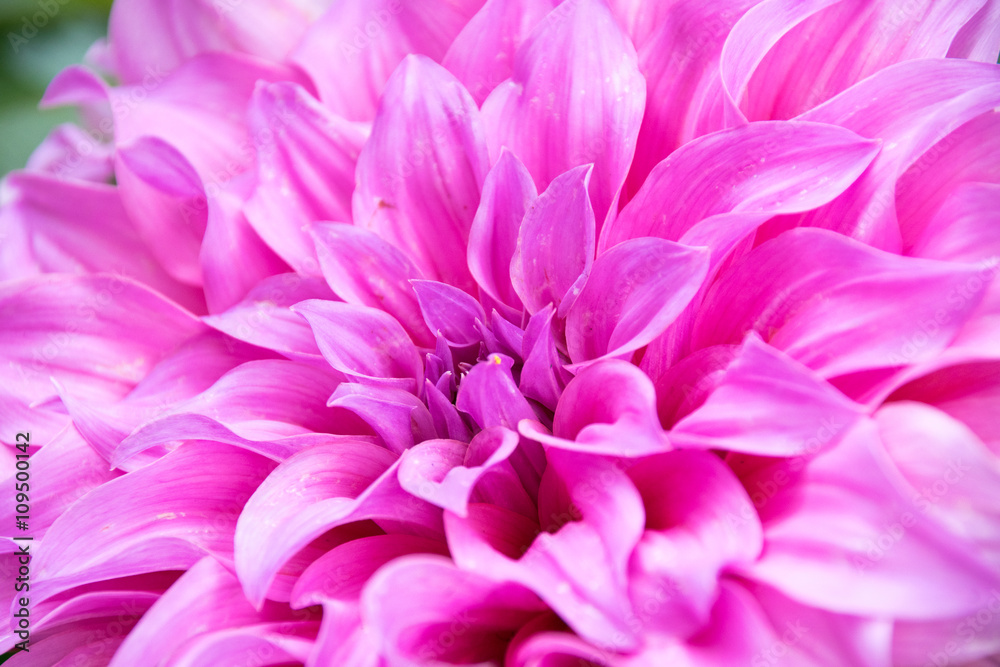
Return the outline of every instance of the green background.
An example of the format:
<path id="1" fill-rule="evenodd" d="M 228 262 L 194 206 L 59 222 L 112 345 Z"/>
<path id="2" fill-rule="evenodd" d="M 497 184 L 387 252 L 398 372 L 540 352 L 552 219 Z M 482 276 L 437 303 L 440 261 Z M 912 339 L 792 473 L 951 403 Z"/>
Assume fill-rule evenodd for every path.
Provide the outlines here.
<path id="1" fill-rule="evenodd" d="M 0 0 L 0 174 L 22 167 L 30 154 L 54 125 L 75 119 L 75 112 L 67 109 L 39 111 L 37 105 L 49 81 L 67 65 L 80 62 L 92 42 L 106 34 L 107 14 L 112 0 L 44 0 L 43 4 L 56 14 L 25 43 L 18 40 L 17 52 L 11 42 L 10 34 L 22 35 L 26 18 L 30 25 L 34 14 L 44 15 L 43 5 L 37 0 Z"/>

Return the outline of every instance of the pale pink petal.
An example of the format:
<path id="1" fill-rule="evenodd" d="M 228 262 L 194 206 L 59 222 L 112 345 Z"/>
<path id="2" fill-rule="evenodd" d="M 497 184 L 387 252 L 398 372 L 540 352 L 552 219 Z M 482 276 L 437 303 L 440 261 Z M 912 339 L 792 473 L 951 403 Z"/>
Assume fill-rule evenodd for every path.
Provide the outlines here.
<path id="1" fill-rule="evenodd" d="M 109 183 L 113 175 L 113 147 L 88 133 L 75 124 L 65 123 L 55 127 L 29 157 L 26 164 L 26 171 L 43 173 L 60 178 L 83 180 L 98 183 Z"/>
<path id="2" fill-rule="evenodd" d="M 588 188 L 599 228 L 610 212 L 613 216 L 635 149 L 646 96 L 644 79 L 638 70 L 636 50 L 601 0 L 566 0 L 541 21 L 515 54 L 511 78 L 497 87 L 482 105 L 492 155 L 497 158 L 505 145 L 521 159 L 542 191 L 560 174 L 576 166 L 593 163 L 595 169 Z"/>
<path id="3" fill-rule="evenodd" d="M 231 563 L 234 528 L 243 505 L 275 465 L 272 461 L 228 445 L 197 443 L 182 447 L 144 468 L 106 483 L 93 490 L 58 519 L 49 530 L 32 569 L 34 594 L 40 600 L 78 585 L 100 580 L 162 570 L 187 569 L 207 553 Z"/>
<path id="4" fill-rule="evenodd" d="M 365 121 L 373 118 L 390 76 L 399 63 L 409 54 L 421 54 L 437 61 L 443 57 L 450 43 L 482 5 L 483 0 L 416 0 L 404 2 L 397 0 L 347 0 L 331 3 L 330 9 L 314 23 L 292 55 L 292 60 L 308 72 L 317 86 L 322 102 L 335 113 L 350 120 Z"/>
<path id="5" fill-rule="evenodd" d="M 952 42 L 947 55 L 953 58 L 962 58 L 990 63 L 998 62 L 997 45 L 1000 41 L 1000 3 L 995 0 L 987 0 L 979 10 L 960 30 Z"/>
<path id="6" fill-rule="evenodd" d="M 321 220 L 350 222 L 356 160 L 367 137 L 366 129 L 330 113 L 302 87 L 289 81 L 269 84 L 259 84 L 253 94 L 248 112 L 248 126 L 252 136 L 256 155 L 256 183 L 245 210 L 248 221 L 266 243 L 297 271 L 306 275 L 317 275 L 319 267 L 308 228 L 309 224 Z"/>

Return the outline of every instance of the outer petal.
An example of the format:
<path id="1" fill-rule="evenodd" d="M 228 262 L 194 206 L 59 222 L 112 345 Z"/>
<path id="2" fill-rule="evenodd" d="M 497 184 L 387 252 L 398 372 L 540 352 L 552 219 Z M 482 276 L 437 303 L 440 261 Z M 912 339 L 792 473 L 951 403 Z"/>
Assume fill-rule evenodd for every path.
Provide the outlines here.
<path id="1" fill-rule="evenodd" d="M 474 285 L 465 260 L 469 232 L 479 201 L 481 187 L 489 167 L 482 124 L 475 103 L 458 81 L 442 68 L 423 56 L 409 56 L 404 60 L 388 83 L 370 138 L 359 158 L 353 212 L 355 224 L 371 229 L 398 247 L 405 248 L 425 278 L 447 283 L 471 292 Z"/>
<path id="2" fill-rule="evenodd" d="M 304 33 L 310 19 L 304 3 L 293 0 L 251 0 L 238 3 L 212 3 L 207 0 L 178 0 L 164 4 L 153 0 L 126 0 L 114 4 L 109 24 L 110 54 L 117 75 L 126 84 L 147 83 L 151 78 L 172 70 L 197 54 L 212 51 L 231 51 L 251 54 L 280 61 Z"/>
<path id="3" fill-rule="evenodd" d="M 593 167 L 588 165 L 574 168 L 556 177 L 546 189 L 531 205 L 525 213 L 518 235 L 516 248 L 510 264 L 510 276 L 514 289 L 529 312 L 534 313 L 551 304 L 559 310 L 565 299 L 567 309 L 576 298 L 579 286 L 589 273 L 595 254 L 595 219 L 587 189 Z"/>
<path id="4" fill-rule="evenodd" d="M 517 157 L 508 150 L 503 149 L 497 161 L 485 179 L 481 200 L 470 231 L 468 251 L 468 264 L 471 274 L 486 293 L 512 308 L 520 309 L 521 303 L 511 281 L 511 263 L 517 247 L 519 230 L 526 212 L 537 196 L 537 191 L 530 175 Z"/>
<path id="5" fill-rule="evenodd" d="M 199 443 L 184 446 L 147 467 L 106 483 L 94 490 L 60 517 L 49 530 L 33 568 L 36 579 L 32 588 L 36 598 L 41 599 L 84 583 L 148 572 L 188 568 L 208 552 L 228 562 L 232 557 L 232 541 L 237 517 L 253 491 L 274 467 L 274 463 L 260 456 L 225 445 Z"/>
<path id="6" fill-rule="evenodd" d="M 948 296 L 966 284 L 979 270 L 972 266 L 899 257 L 884 253 L 824 230 L 796 229 L 756 249 L 724 274 L 709 292 L 694 327 L 693 348 L 738 341 L 747 330 L 757 330 L 771 344 L 827 378 L 863 370 L 899 366 L 929 358 L 944 348 L 981 299 L 981 293 L 958 299 Z M 935 312 L 945 307 L 950 316 L 932 335 L 925 333 L 920 323 L 935 320 Z"/>
<path id="7" fill-rule="evenodd" d="M 204 298 L 197 289 L 177 282 L 163 269 L 137 233 L 134 225 L 123 208 L 119 191 L 110 185 L 57 178 L 49 175 L 22 172 L 9 175 L 4 181 L 5 196 L 9 196 L 0 210 L 0 225 L 7 236 L 0 248 L 0 279 L 7 280 L 26 277 L 38 273 L 113 273 L 133 279 L 163 293 L 194 312 L 204 313 Z"/>
<path id="8" fill-rule="evenodd" d="M 700 289 L 709 269 L 709 253 L 707 249 L 687 247 L 660 239 L 649 238 L 631 240 L 614 247 L 599 257 L 579 297 L 570 309 L 566 324 L 566 339 L 569 356 L 577 365 L 603 358 L 620 357 L 645 346 L 665 330 L 688 305 Z"/>
<path id="9" fill-rule="evenodd" d="M 324 223 L 313 226 L 312 231 L 324 276 L 334 292 L 348 303 L 383 309 L 397 319 L 417 345 L 432 347 L 434 338 L 424 321 L 411 280 L 422 278 L 420 273 L 405 254 L 373 233 L 353 225 Z"/>
<path id="10" fill-rule="evenodd" d="M 308 229 L 308 224 L 321 220 L 350 221 L 356 161 L 368 134 L 362 128 L 329 112 L 301 87 L 290 82 L 257 85 L 250 105 L 248 127 L 255 141 L 257 179 L 255 189 L 246 206 L 247 219 L 264 241 L 299 273 L 316 275 L 319 268 Z"/>
<path id="11" fill-rule="evenodd" d="M 310 448 L 285 461 L 255 492 L 240 517 L 235 534 L 236 570 L 249 600 L 259 607 L 280 570 L 293 556 L 332 528 L 365 519 L 383 519 L 398 525 L 405 522 L 415 534 L 440 535 L 440 515 L 430 505 L 405 493 L 396 480 L 396 456 L 386 449 L 358 441 L 352 444 L 340 443 Z"/>
<path id="12" fill-rule="evenodd" d="M 866 420 L 850 432 L 838 445 L 809 461 L 801 458 L 759 469 L 744 478 L 763 521 L 766 544 L 764 556 L 755 564 L 742 568 L 748 576 L 768 584 L 799 602 L 842 613 L 923 620 L 963 614 L 977 609 L 981 591 L 997 585 L 996 569 L 987 567 L 968 548 L 919 511 L 918 506 L 901 494 L 874 423 Z"/>
<path id="13" fill-rule="evenodd" d="M 634 152 L 645 100 L 645 83 L 639 71 L 635 49 L 601 0 L 567 0 L 545 17 L 515 54 L 512 78 L 495 89 L 481 107 L 488 126 L 491 155 L 497 156 L 505 145 L 522 159 L 540 189 L 545 189 L 558 175 L 577 165 L 594 163 L 594 173 L 588 188 L 598 225 L 614 210 Z"/>
<path id="14" fill-rule="evenodd" d="M 363 121 L 372 119 L 390 75 L 400 62 L 409 54 L 420 54 L 439 61 L 454 38 L 482 4 L 482 0 L 421 0 L 402 2 L 398 0 L 348 0 L 331 3 L 331 7 L 311 28 L 292 56 L 292 60 L 303 67 L 317 84 L 322 101 L 335 113 L 350 120 Z"/>
<path id="15" fill-rule="evenodd" d="M 755 334 L 750 334 L 736 358 L 728 367 L 702 405 L 678 421 L 670 432 L 671 441 L 679 445 L 722 449 L 766 456 L 793 456 L 805 453 L 816 453 L 821 448 L 835 445 L 863 416 L 863 409 L 817 375 L 761 341 Z"/>

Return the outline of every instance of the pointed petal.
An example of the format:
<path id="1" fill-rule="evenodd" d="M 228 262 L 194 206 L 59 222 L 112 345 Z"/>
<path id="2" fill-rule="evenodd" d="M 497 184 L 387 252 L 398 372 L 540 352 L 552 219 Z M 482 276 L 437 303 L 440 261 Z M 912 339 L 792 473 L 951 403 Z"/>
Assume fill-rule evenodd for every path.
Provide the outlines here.
<path id="1" fill-rule="evenodd" d="M 322 102 L 335 113 L 349 120 L 366 121 L 373 118 L 387 81 L 400 62 L 409 54 L 422 54 L 438 62 L 444 55 L 448 46 L 468 21 L 482 5 L 482 0 L 421 0 L 402 2 L 395 0 L 347 0 L 332 3 L 329 9 L 311 27 L 292 55 L 292 61 L 301 66 L 315 80 Z"/>
<path id="2" fill-rule="evenodd" d="M 418 352 L 404 330 L 392 316 L 373 308 L 323 300 L 309 300 L 293 306 L 292 311 L 303 316 L 312 328 L 321 351 L 333 368 L 348 375 L 369 380 L 398 379 L 393 384 L 415 392 L 423 384 L 423 368 Z"/>
<path id="3" fill-rule="evenodd" d="M 434 338 L 425 324 L 411 281 L 422 276 L 405 254 L 370 231 L 347 224 L 320 223 L 311 228 L 324 277 L 334 292 L 348 303 L 382 309 L 397 319 L 417 345 L 432 347 Z"/>
<path id="4" fill-rule="evenodd" d="M 319 220 L 350 221 L 356 160 L 368 135 L 362 128 L 329 112 L 302 87 L 290 82 L 257 85 L 248 112 L 248 126 L 255 140 L 257 181 L 255 188 L 246 205 L 247 219 L 264 241 L 299 273 L 313 275 L 319 273 L 313 243 L 309 236 L 308 225 Z"/>
<path id="5" fill-rule="evenodd" d="M 563 369 L 565 361 L 558 353 L 553 325 L 556 310 L 550 305 L 535 313 L 530 319 L 522 343 L 524 362 L 522 367 L 519 387 L 524 396 L 537 401 L 550 410 L 554 411 L 568 379 L 569 372 Z"/>
<path id="6" fill-rule="evenodd" d="M 466 263 L 466 251 L 470 228 L 479 202 L 481 187 L 489 167 L 483 128 L 475 103 L 459 82 L 443 68 L 424 57 L 408 56 L 396 70 L 388 83 L 370 137 L 358 159 L 357 184 L 353 200 L 353 216 L 355 224 L 372 230 L 399 248 L 405 249 L 425 278 L 447 283 L 471 292 L 475 286 Z"/>
<path id="7" fill-rule="evenodd" d="M 631 239 L 614 247 L 599 257 L 579 297 L 570 309 L 566 324 L 566 338 L 569 355 L 576 365 L 604 358 L 620 357 L 643 347 L 664 331 L 688 305 L 700 288 L 708 272 L 709 254 L 706 248 L 690 248 L 659 238 Z"/>
<path id="8" fill-rule="evenodd" d="M 481 200 L 470 230 L 467 259 L 470 272 L 482 289 L 489 295 L 514 309 L 521 309 L 521 302 L 511 282 L 511 263 L 516 251 L 519 231 L 526 212 L 537 196 L 537 191 L 529 173 L 517 157 L 510 150 L 503 149 L 499 158 L 485 179 Z"/>
<path id="9" fill-rule="evenodd" d="M 477 105 L 481 105 L 493 89 L 511 76 L 513 69 L 513 61 L 517 50 L 538 23 L 553 9 L 558 5 L 558 0 L 488 0 L 455 38 L 441 62 L 470 91 Z"/>
<path id="10" fill-rule="evenodd" d="M 530 206 L 524 215 L 510 267 L 511 282 L 520 299 L 530 313 L 534 313 L 551 304 L 558 308 L 568 308 L 578 295 L 579 284 L 588 276 L 594 258 L 595 246 L 595 219 L 587 189 L 593 167 L 585 165 L 570 170 L 554 179 L 548 187 Z"/>
<path id="11" fill-rule="evenodd" d="M 497 157 L 504 145 L 520 157 L 540 189 L 545 189 L 558 175 L 578 165 L 594 163 L 594 174 L 588 189 L 599 227 L 614 208 L 633 156 L 645 101 L 645 83 L 639 71 L 635 49 L 605 4 L 598 0 L 567 0 L 545 17 L 515 53 L 512 78 L 497 87 L 482 105 L 483 116 L 489 129 L 490 153 Z"/>
<path id="12" fill-rule="evenodd" d="M 427 327 L 437 336 L 441 337 L 449 343 L 459 347 L 481 342 L 476 323 L 486 323 L 486 316 L 481 305 L 473 297 L 459 289 L 446 284 L 422 280 L 412 280 L 411 283 L 416 294 Z"/>

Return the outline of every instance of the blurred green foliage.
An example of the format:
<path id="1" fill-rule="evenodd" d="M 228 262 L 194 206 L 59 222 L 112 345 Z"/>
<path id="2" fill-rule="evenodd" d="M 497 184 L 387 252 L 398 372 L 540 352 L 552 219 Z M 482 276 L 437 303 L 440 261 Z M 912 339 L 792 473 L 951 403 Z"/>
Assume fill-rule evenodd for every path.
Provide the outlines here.
<path id="1" fill-rule="evenodd" d="M 0 174 L 22 167 L 33 149 L 55 125 L 75 119 L 75 112 L 67 109 L 39 111 L 37 105 L 49 81 L 65 66 L 80 62 L 91 44 L 106 33 L 108 12 L 112 0 L 0 0 Z"/>

